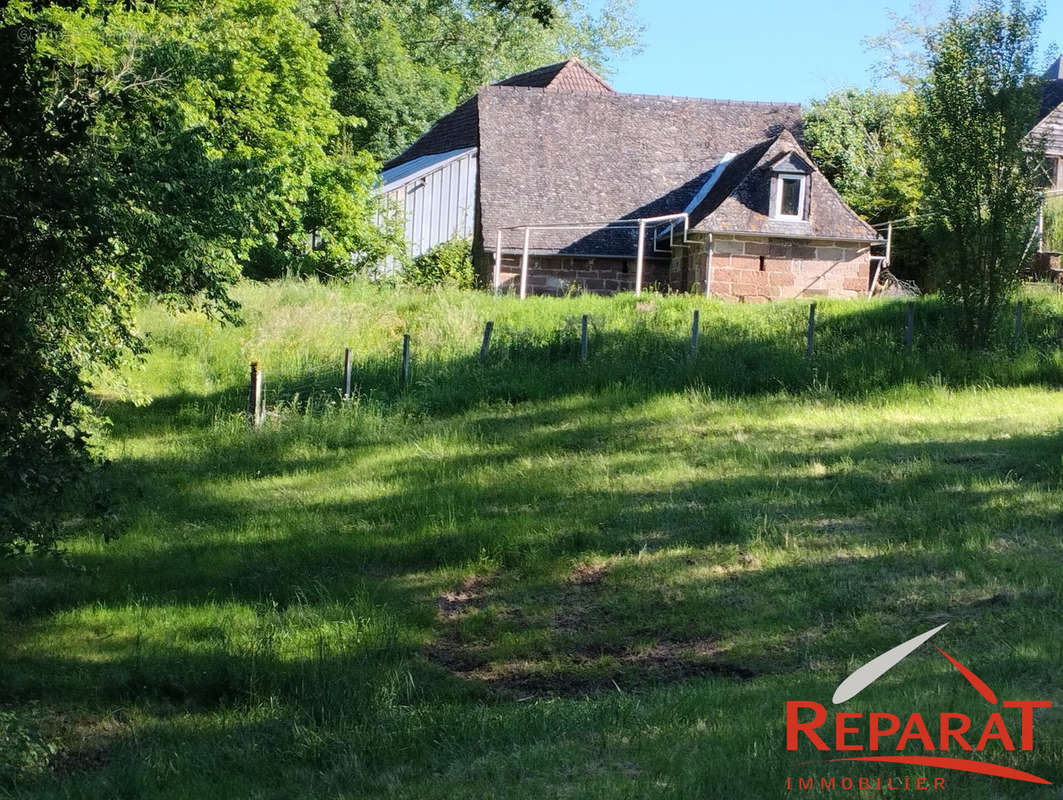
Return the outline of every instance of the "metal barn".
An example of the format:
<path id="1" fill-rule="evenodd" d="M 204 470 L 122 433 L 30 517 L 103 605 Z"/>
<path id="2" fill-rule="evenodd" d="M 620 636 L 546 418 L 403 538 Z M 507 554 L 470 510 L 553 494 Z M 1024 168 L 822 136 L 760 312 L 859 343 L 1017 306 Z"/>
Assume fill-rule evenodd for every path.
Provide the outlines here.
<path id="1" fill-rule="evenodd" d="M 381 176 L 382 184 L 378 190 L 393 213 L 405 218 L 405 236 L 410 256 L 416 256 L 452 238 L 472 237 L 474 228 L 477 170 L 477 148 L 471 147 L 441 153 L 421 156 L 385 170 Z"/>

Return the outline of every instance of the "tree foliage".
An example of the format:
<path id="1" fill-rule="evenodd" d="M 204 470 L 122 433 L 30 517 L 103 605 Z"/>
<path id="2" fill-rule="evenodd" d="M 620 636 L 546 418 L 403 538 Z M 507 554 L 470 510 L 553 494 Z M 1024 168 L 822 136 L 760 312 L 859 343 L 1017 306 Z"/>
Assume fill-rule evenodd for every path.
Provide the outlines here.
<path id="1" fill-rule="evenodd" d="M 0 550 L 47 548 L 58 532 L 57 517 L 89 458 L 94 419 L 86 386 L 95 371 L 114 367 L 145 346 L 134 325 L 134 308 L 145 295 L 233 320 L 237 311 L 226 290 L 242 273 L 264 277 L 292 274 L 347 275 L 395 252 L 401 241 L 372 196 L 380 159 L 398 151 L 482 82 L 576 53 L 601 67 L 613 53 L 634 47 L 637 28 L 630 22 L 630 0 L 610 0 L 594 15 L 576 0 L 225 0 L 219 2 L 98 0 L 50 2 L 13 1 L 0 10 L 0 368 L 0 467 L 7 480 L 0 488 Z"/>
<path id="2" fill-rule="evenodd" d="M 455 105 L 460 82 L 457 75 L 445 72 L 433 64 L 416 62 L 404 44 L 398 27 L 392 18 L 393 6 L 386 3 L 365 3 L 358 6 L 329 5 L 316 17 L 315 24 L 321 35 L 322 46 L 330 56 L 328 71 L 335 91 L 334 105 L 340 113 L 362 119 L 366 123 L 351 131 L 350 144 L 356 149 L 365 149 L 384 158 L 397 153 Z"/>
<path id="3" fill-rule="evenodd" d="M 917 105 L 913 93 L 847 89 L 830 94 L 825 100 L 814 101 L 804 117 L 804 133 L 811 155 L 846 202 L 864 217 L 874 222 L 909 216 L 917 209 L 921 194 L 921 171 L 912 131 Z"/>
<path id="4" fill-rule="evenodd" d="M 811 155 L 846 202 L 871 223 L 883 223 L 893 220 L 907 220 L 917 214 L 922 193 L 922 168 L 916 149 L 913 129 L 918 104 L 914 92 L 846 89 L 831 93 L 826 99 L 813 102 L 804 117 L 804 134 Z M 929 282 L 927 248 L 920 229 L 912 224 L 905 223 L 895 226 L 893 233 L 891 269 L 897 274 L 916 281 L 924 288 Z"/>
<path id="5" fill-rule="evenodd" d="M 920 105 L 916 128 L 918 151 L 925 170 L 923 207 L 930 220 L 927 230 L 944 294 L 963 307 L 965 341 L 974 346 L 987 344 L 1009 294 L 1019 282 L 1025 259 L 1029 254 L 1040 196 L 1043 147 L 1027 138 L 1039 111 L 1041 85 L 1035 74 L 1033 59 L 1042 12 L 1017 0 L 1006 10 L 1000 0 L 983 0 L 968 14 L 954 4 L 947 19 L 926 37 L 929 72 L 916 89 Z"/>
<path id="6" fill-rule="evenodd" d="M 472 95 L 482 84 L 576 55 L 606 74 L 610 61 L 618 55 L 637 51 L 641 28 L 633 16 L 633 0 L 607 0 L 593 13 L 579 0 L 562 0 L 553 5 L 537 0 L 406 0 L 400 3 L 383 0 L 315 0 L 305 12 L 321 35 L 322 48 L 331 56 L 330 71 L 338 111 L 364 118 L 366 125 L 352 134 L 354 145 L 367 147 L 377 158 L 386 159 L 400 152 L 459 101 Z"/>
<path id="7" fill-rule="evenodd" d="M 79 464 L 86 463 L 90 417 L 85 381 L 95 370 L 112 367 L 144 346 L 133 324 L 134 305 L 146 292 L 179 307 L 195 307 L 229 318 L 236 310 L 226 291 L 256 246 L 283 247 L 298 240 L 308 212 L 321 216 L 320 226 L 357 219 L 341 236 L 370 221 L 366 208 L 337 207 L 366 201 L 376 165 L 368 156 L 357 157 L 341 176 L 342 192 L 329 189 L 337 168 L 325 152 L 345 122 L 332 108 L 325 60 L 312 30 L 285 0 L 225 0 L 189 8 L 96 1 L 73 7 L 15 2 L 4 9 L 0 29 L 0 369 L 0 469 L 8 480 L 0 494 L 0 549 L 46 546 L 56 529 L 51 512 L 72 489 Z"/>

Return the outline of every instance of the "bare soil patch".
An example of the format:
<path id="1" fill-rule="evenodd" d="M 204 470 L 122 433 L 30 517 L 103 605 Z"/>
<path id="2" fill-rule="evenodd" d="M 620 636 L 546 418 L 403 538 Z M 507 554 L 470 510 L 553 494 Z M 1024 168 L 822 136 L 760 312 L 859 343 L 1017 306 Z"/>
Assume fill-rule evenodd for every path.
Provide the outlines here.
<path id="1" fill-rule="evenodd" d="M 728 661 L 717 642 L 703 638 L 685 640 L 663 639 L 657 641 L 644 629 L 632 632 L 632 641 L 571 642 L 582 631 L 592 632 L 601 610 L 596 602 L 609 566 L 605 564 L 585 564 L 575 567 L 555 593 L 555 611 L 549 625 L 554 643 L 524 657 L 506 660 L 492 659 L 490 637 L 469 638 L 462 634 L 460 622 L 464 616 L 488 605 L 491 580 L 474 576 L 437 598 L 442 632 L 437 640 L 424 649 L 427 657 L 460 679 L 473 681 L 504 694 L 525 698 L 540 696 L 582 695 L 604 691 L 627 691 L 709 675 L 748 679 L 758 674 L 753 669 Z M 502 616 L 523 618 L 523 612 L 516 607 Z"/>
<path id="2" fill-rule="evenodd" d="M 451 620 L 459 618 L 472 609 L 481 608 L 485 605 L 485 591 L 490 581 L 490 577 L 478 576 L 470 576 L 452 590 L 441 594 L 437 599 L 440 617 L 445 620 Z"/>

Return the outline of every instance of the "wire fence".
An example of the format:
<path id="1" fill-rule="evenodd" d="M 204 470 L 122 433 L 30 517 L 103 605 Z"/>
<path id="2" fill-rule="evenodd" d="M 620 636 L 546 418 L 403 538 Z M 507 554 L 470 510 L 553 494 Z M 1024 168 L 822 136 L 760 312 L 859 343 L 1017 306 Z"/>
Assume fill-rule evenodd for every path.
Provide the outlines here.
<path id="1" fill-rule="evenodd" d="M 757 339 L 735 329 L 707 328 L 695 308 L 685 332 L 652 330 L 648 325 L 624 331 L 611 331 L 589 314 L 567 320 L 545 340 L 525 341 L 518 331 L 499 327 L 493 319 L 485 322 L 482 335 L 463 357 L 433 352 L 418 361 L 419 380 L 436 394 L 441 405 L 458 396 L 469 400 L 480 389 L 488 396 L 508 379 L 509 396 L 522 396 L 515 386 L 538 382 L 540 392 L 553 381 L 579 387 L 582 374 L 588 387 L 594 367 L 599 379 L 645 379 L 662 386 L 709 379 L 705 359 L 711 359 L 718 383 L 739 391 L 744 387 L 796 387 L 828 366 L 871 373 L 878 367 L 880 381 L 889 380 L 888 369 L 901 378 L 911 375 L 898 367 L 912 361 L 921 331 L 916 301 L 910 300 L 879 311 L 880 316 L 864 325 L 854 321 L 838 328 L 851 314 L 835 318 L 832 330 L 812 302 L 799 324 L 796 315 L 788 327 Z M 322 397 L 342 403 L 370 389 L 389 396 L 403 396 L 414 388 L 410 378 L 417 344 L 408 333 L 395 342 L 394 357 L 355 361 L 349 346 L 338 353 L 335 364 L 310 363 L 287 367 L 275 381 L 268 381 L 264 364 L 251 363 L 246 416 L 253 427 L 261 426 L 269 411 Z M 923 319 L 924 372 L 949 370 L 945 343 L 954 335 L 955 321 L 928 312 Z M 1006 344 L 1016 356 L 1024 343 L 1024 302 L 1016 302 Z M 1059 340 L 1063 326 L 1041 314 L 1036 321 L 1038 342 Z M 744 384 L 738 379 L 718 380 L 721 373 L 731 378 L 745 370 L 749 375 Z"/>

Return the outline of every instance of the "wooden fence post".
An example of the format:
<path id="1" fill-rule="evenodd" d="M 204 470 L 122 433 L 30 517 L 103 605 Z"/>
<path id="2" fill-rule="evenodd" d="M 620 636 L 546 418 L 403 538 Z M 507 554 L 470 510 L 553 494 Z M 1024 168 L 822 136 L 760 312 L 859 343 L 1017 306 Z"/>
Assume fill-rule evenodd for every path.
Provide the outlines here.
<path id="1" fill-rule="evenodd" d="M 491 338 L 493 330 L 493 321 L 486 321 L 480 353 L 480 361 L 485 364 L 488 359 Z"/>
<path id="2" fill-rule="evenodd" d="M 402 359 L 400 373 L 400 381 L 401 387 L 404 391 L 408 387 L 410 364 L 410 338 L 409 334 L 404 334 L 402 350 Z"/>
<path id="3" fill-rule="evenodd" d="M 581 331 L 580 354 L 580 358 L 582 362 L 586 362 L 588 359 L 588 314 L 583 314 L 581 322 Z"/>
<path id="4" fill-rule="evenodd" d="M 915 307 L 914 301 L 907 302 L 907 315 L 905 335 L 905 348 L 906 352 L 911 352 L 913 347 L 914 333 Z"/>
<path id="5" fill-rule="evenodd" d="M 811 360 L 813 356 L 814 342 L 815 316 L 816 302 L 810 304 L 807 328 L 807 336 L 806 359 Z"/>
<path id="6" fill-rule="evenodd" d="M 344 353 L 344 378 L 343 399 L 346 400 L 350 399 L 351 395 L 352 364 L 351 357 L 351 349 L 346 346 Z"/>
<path id="7" fill-rule="evenodd" d="M 1022 330 L 1022 317 L 1023 303 L 1020 299 L 1016 304 L 1013 340 L 1013 347 L 1018 351 Z"/>
<path id="8" fill-rule="evenodd" d="M 695 309 L 693 312 L 693 316 L 691 336 L 690 351 L 691 361 L 695 363 L 697 359 L 699 339 L 699 310 Z"/>
<path id="9" fill-rule="evenodd" d="M 248 413 L 248 422 L 253 427 L 257 427 L 261 424 L 263 416 L 264 408 L 262 392 L 263 380 L 258 361 L 253 361 L 250 365 L 250 379 Z"/>

